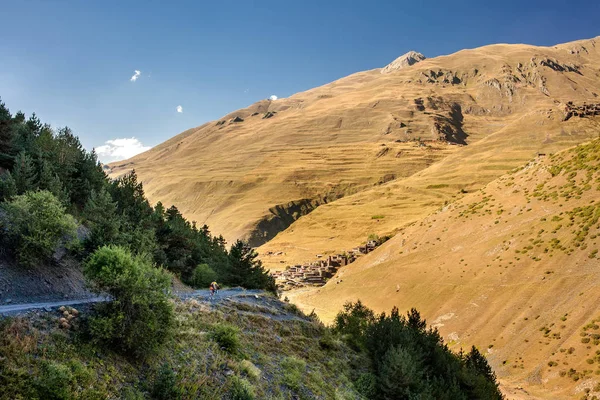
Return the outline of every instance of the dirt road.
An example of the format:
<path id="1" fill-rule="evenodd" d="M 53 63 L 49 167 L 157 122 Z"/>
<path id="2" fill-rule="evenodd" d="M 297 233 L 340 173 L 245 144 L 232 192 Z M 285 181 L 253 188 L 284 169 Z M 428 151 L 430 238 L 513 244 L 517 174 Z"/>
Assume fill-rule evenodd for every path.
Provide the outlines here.
<path id="1" fill-rule="evenodd" d="M 98 296 L 90 298 L 74 299 L 67 300 L 29 303 L 10 304 L 0 305 L 0 315 L 13 315 L 36 309 L 44 309 L 49 310 L 63 306 L 73 306 L 101 302 L 109 300 L 107 296 Z M 218 291 L 212 298 L 209 290 L 200 290 L 184 293 L 178 293 L 174 295 L 181 299 L 196 298 L 200 298 L 207 301 L 220 301 L 228 298 L 241 296 L 256 295 L 263 292 L 259 290 L 246 290 L 242 288 L 232 288 Z"/>

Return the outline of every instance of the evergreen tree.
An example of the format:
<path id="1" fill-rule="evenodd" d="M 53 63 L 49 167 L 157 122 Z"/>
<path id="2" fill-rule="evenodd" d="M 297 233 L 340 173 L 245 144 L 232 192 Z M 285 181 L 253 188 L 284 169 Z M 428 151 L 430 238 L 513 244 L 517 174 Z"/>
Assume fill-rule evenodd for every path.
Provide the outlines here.
<path id="1" fill-rule="evenodd" d="M 37 137 L 40 133 L 43 125 L 35 113 L 32 113 L 32 114 L 25 124 L 27 127 L 32 136 Z"/>
<path id="2" fill-rule="evenodd" d="M 0 175 L 0 201 L 6 200 L 10 200 L 14 196 L 17 194 L 16 184 L 14 179 L 10 171 L 6 171 Z"/>
<path id="3" fill-rule="evenodd" d="M 15 164 L 13 170 L 13 176 L 16 186 L 17 194 L 22 194 L 27 191 L 36 189 L 36 170 L 32 159 L 26 152 L 20 152 L 15 159 Z"/>
<path id="4" fill-rule="evenodd" d="M 12 127 L 12 117 L 9 110 L 0 98 L 0 167 L 5 168 L 11 168 L 13 160 L 12 151 L 13 140 Z"/>
<path id="5" fill-rule="evenodd" d="M 229 265 L 227 269 L 227 273 L 225 279 L 229 284 L 242 286 L 250 289 L 261 288 L 266 288 L 275 292 L 274 280 L 263 267 L 261 262 L 258 258 L 258 254 L 243 241 L 239 240 L 230 248 L 229 259 Z"/>
<path id="6" fill-rule="evenodd" d="M 68 196 L 57 174 L 53 170 L 50 165 L 47 161 L 42 161 L 40 170 L 39 181 L 39 188 L 43 190 L 47 190 L 56 196 L 61 202 L 66 203 L 68 202 Z"/>
<path id="7" fill-rule="evenodd" d="M 118 204 L 118 211 L 127 221 L 138 224 L 143 221 L 149 221 L 152 214 L 153 210 L 145 196 L 142 183 L 138 180 L 134 169 L 131 172 L 119 178 L 113 182 L 110 188 L 111 194 L 113 198 Z"/>
<path id="8" fill-rule="evenodd" d="M 472 346 L 471 351 L 464 356 L 464 362 L 466 367 L 475 372 L 485 377 L 490 381 L 495 382 L 496 380 L 496 376 L 492 369 L 487 360 L 475 346 Z"/>
<path id="9" fill-rule="evenodd" d="M 92 191 L 91 195 L 85 206 L 83 214 L 86 224 L 90 230 L 90 233 L 84 244 L 87 250 L 90 252 L 104 245 L 119 243 L 120 223 L 117 213 L 117 206 L 106 189 L 102 188 L 99 192 Z"/>
<path id="10" fill-rule="evenodd" d="M 421 364 L 421 360 L 416 356 L 407 348 L 397 346 L 390 348 L 382 360 L 381 375 L 381 390 L 383 394 L 383 398 L 391 400 L 409 398 L 413 395 L 419 394 L 423 390 L 422 386 L 425 382 L 424 375 L 424 370 Z"/>

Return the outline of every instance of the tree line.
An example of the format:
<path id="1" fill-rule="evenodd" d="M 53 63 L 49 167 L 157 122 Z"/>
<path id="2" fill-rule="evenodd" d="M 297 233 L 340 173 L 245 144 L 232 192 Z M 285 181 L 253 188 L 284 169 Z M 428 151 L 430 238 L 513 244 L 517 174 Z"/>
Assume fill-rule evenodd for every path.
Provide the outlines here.
<path id="1" fill-rule="evenodd" d="M 168 208 L 159 202 L 153 207 L 145 196 L 142 184 L 134 171 L 116 179 L 108 178 L 94 151 L 86 151 L 79 139 L 68 127 L 56 129 L 41 122 L 34 113 L 28 118 L 20 111 L 13 115 L 0 99 L 0 239 L 10 254 L 22 266 L 51 262 L 56 247 L 61 244 L 67 247 L 71 255 L 83 261 L 101 247 L 109 245 L 123 247 L 136 256 L 143 256 L 172 272 L 184 282 L 196 287 L 206 287 L 213 279 L 227 285 L 275 290 L 274 281 L 261 264 L 255 252 L 243 241 L 237 241 L 229 249 L 223 237 L 212 234 L 206 225 L 200 227 L 186 219 L 174 205 Z"/>
<path id="2" fill-rule="evenodd" d="M 433 399 L 442 400 L 479 399 L 500 400 L 504 398 L 499 389 L 495 374 L 484 356 L 473 346 L 469 352 L 453 353 L 443 341 L 436 328 L 428 328 L 426 322 L 416 309 L 411 309 L 406 316 L 399 313 L 398 309 L 394 307 L 390 314 L 383 313 L 378 315 L 359 301 L 355 303 L 346 303 L 343 310 L 336 316 L 332 329 L 334 334 L 340 335 L 353 349 L 365 355 L 367 361 L 353 367 L 357 375 L 354 382 L 356 388 L 365 398 L 390 400 L 401 399 Z"/>

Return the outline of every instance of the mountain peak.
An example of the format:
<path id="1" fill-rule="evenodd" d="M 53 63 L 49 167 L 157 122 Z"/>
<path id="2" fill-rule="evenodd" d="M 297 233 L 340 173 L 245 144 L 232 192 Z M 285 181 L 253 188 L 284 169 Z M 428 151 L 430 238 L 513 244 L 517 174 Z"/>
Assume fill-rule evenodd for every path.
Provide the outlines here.
<path id="1" fill-rule="evenodd" d="M 396 59 L 381 70 L 382 74 L 388 73 L 408 67 L 426 59 L 424 55 L 418 52 L 414 51 L 410 51 Z"/>

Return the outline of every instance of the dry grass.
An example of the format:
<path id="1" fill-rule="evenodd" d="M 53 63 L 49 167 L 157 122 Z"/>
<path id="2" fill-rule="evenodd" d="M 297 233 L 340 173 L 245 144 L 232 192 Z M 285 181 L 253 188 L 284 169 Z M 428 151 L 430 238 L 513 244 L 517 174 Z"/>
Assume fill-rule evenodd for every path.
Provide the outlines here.
<path id="1" fill-rule="evenodd" d="M 388 310 L 395 305 L 402 309 L 416 307 L 438 328 L 454 349 L 473 345 L 488 349 L 487 356 L 502 381 L 509 386 L 527 386 L 527 391 L 543 398 L 562 399 L 573 398 L 582 382 L 600 381 L 596 350 L 600 350 L 600 331 L 596 329 L 600 313 L 600 260 L 590 257 L 590 250 L 600 248 L 600 226 L 597 208 L 600 197 L 600 139 L 555 156 L 537 160 L 511 174 L 507 174 L 439 211 L 409 226 L 374 252 L 341 270 L 342 283 L 332 282 L 321 289 L 285 294 L 305 311 L 315 310 L 323 320 L 330 321 L 345 301 L 359 299 L 378 311 Z M 553 177 L 557 166 L 561 166 L 561 172 Z M 550 194 L 556 191 L 562 195 L 555 197 Z M 551 360 L 559 364 L 550 367 Z M 572 350 L 561 353 L 560 348 Z"/>
<path id="2" fill-rule="evenodd" d="M 464 189 L 478 188 L 541 151 L 549 153 L 588 139 L 592 128 L 587 121 L 575 119 L 561 125 L 561 103 L 591 101 L 600 90 L 598 75 L 600 54 L 589 40 L 550 48 L 520 45 L 498 45 L 462 51 L 452 55 L 430 59 L 391 74 L 380 74 L 378 70 L 357 73 L 334 82 L 275 102 L 263 101 L 221 118 L 222 126 L 212 122 L 190 130 L 130 160 L 112 165 L 115 176 L 135 167 L 151 200 L 176 204 L 187 217 L 209 226 L 229 241 L 248 234 L 273 206 L 304 198 L 344 195 L 350 196 L 318 209 L 308 218 L 303 218 L 263 249 L 287 252 L 285 262 L 311 259 L 318 253 L 343 250 L 355 246 L 370 233 L 388 233 L 424 216 Z M 461 104 L 468 147 L 437 144 L 431 147 L 421 147 L 407 140 L 434 138 L 434 119 L 446 115 L 452 103 Z M 427 83 L 422 74 L 438 70 L 451 71 L 462 79 L 461 84 Z M 538 63 L 546 57 L 581 66 L 581 74 L 557 72 Z M 492 78 L 507 86 L 516 75 L 522 80 L 499 90 L 488 84 Z M 570 54 L 567 50 L 584 44 L 590 53 Z M 277 266 L 282 259 L 266 258 L 268 266 Z M 415 103 L 418 98 L 423 99 L 425 111 L 419 111 Z M 240 115 L 245 122 L 229 123 L 230 118 Z M 272 118 L 261 118 L 268 111 L 278 111 Z M 386 215 L 384 220 L 370 219 L 376 214 Z M 436 189 L 426 187 L 441 184 L 449 185 Z M 530 66 L 532 57 L 537 58 L 537 66 Z M 393 176 L 395 181 L 378 186 Z M 544 86 L 550 96 L 541 92 L 540 85 Z"/>

